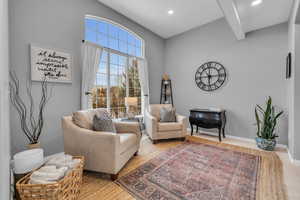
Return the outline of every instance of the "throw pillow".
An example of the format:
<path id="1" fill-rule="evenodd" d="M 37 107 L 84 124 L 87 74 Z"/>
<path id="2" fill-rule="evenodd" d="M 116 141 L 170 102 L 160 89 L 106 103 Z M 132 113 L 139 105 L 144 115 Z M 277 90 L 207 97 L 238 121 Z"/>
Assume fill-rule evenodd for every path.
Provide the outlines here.
<path id="1" fill-rule="evenodd" d="M 96 115 L 101 116 L 103 112 L 107 113 L 107 109 L 105 108 L 96 108 L 98 109 L 93 109 L 81 110 L 73 113 L 73 117 L 72 118 L 74 123 L 78 126 L 85 129 L 93 130 L 93 119 L 94 115 Z"/>
<path id="2" fill-rule="evenodd" d="M 94 115 L 93 122 L 93 130 L 96 131 L 100 131 L 111 132 L 116 133 L 116 129 L 114 124 L 110 116 L 107 112 L 105 112 L 100 115 L 101 116 Z"/>
<path id="3" fill-rule="evenodd" d="M 160 110 L 160 122 L 176 122 L 176 112 L 175 108 L 168 108 L 162 107 Z"/>

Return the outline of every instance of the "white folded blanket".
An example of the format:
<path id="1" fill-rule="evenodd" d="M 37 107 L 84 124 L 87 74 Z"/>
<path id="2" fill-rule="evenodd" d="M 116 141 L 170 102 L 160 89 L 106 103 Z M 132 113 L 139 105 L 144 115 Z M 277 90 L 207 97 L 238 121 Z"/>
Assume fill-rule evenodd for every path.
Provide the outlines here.
<path id="1" fill-rule="evenodd" d="M 29 183 L 32 184 L 40 184 L 49 183 L 53 183 L 59 180 L 64 177 L 68 169 L 67 167 L 56 168 L 56 166 L 45 166 L 36 171 L 31 174 Z"/>
<path id="2" fill-rule="evenodd" d="M 78 159 L 73 159 L 73 157 L 69 155 L 65 154 L 60 154 L 58 155 L 53 157 L 49 159 L 46 163 L 46 165 L 54 165 L 58 167 L 69 167 L 67 168 L 71 169 L 77 166 L 78 163 L 79 165 L 80 160 Z"/>
<path id="3" fill-rule="evenodd" d="M 40 169 L 36 171 L 31 174 L 29 183 L 32 184 L 43 184 L 54 183 L 58 181 L 65 176 L 68 172 L 74 168 L 80 163 L 80 159 L 73 159 L 73 157 L 69 155 L 63 154 L 59 154 L 49 158 L 49 160 L 44 164 L 46 165 L 40 168 Z"/>

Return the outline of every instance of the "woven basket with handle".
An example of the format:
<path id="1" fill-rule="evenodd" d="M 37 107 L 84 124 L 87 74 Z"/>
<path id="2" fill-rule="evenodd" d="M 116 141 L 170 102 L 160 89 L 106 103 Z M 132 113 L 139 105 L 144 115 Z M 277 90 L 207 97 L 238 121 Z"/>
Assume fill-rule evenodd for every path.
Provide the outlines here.
<path id="1" fill-rule="evenodd" d="M 22 200 L 74 200 L 78 198 L 80 191 L 80 187 L 82 183 L 82 177 L 84 162 L 84 157 L 80 156 L 75 156 L 72 158 L 81 160 L 79 164 L 62 179 L 56 183 L 50 184 L 29 184 L 30 177 L 31 173 L 27 175 L 18 181 L 16 185 L 17 189 Z"/>

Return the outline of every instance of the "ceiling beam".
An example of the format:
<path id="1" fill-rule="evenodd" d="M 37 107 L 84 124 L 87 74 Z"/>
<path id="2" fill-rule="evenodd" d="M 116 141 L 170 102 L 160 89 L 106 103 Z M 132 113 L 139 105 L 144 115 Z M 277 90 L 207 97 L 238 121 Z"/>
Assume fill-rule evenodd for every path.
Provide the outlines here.
<path id="1" fill-rule="evenodd" d="M 235 0 L 217 0 L 219 6 L 223 12 L 225 17 L 227 21 L 234 33 L 237 39 L 240 40 L 245 39 L 245 32 L 243 31 L 240 19 L 235 2 L 233 1 Z"/>
<path id="2" fill-rule="evenodd" d="M 294 1 L 294 4 L 292 8 L 292 20 L 294 20 L 293 23 L 295 22 L 295 24 L 300 24 L 300 1 L 296 1 L 298 0 Z M 296 16 L 296 17 L 294 16 L 295 14 Z M 296 19 L 293 19 L 294 18 Z"/>

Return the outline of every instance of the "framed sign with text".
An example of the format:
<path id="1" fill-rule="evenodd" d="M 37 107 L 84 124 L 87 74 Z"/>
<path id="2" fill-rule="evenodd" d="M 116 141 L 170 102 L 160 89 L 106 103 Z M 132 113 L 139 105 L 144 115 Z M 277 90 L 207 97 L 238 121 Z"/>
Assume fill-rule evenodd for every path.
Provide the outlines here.
<path id="1" fill-rule="evenodd" d="M 52 82 L 71 83 L 72 81 L 72 67 L 71 69 L 72 59 L 71 54 L 56 50 L 39 47 L 34 45 L 30 45 L 31 51 L 31 77 L 32 81 L 42 81 L 45 76 L 48 82 Z"/>

